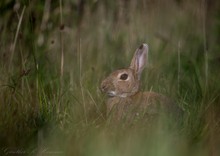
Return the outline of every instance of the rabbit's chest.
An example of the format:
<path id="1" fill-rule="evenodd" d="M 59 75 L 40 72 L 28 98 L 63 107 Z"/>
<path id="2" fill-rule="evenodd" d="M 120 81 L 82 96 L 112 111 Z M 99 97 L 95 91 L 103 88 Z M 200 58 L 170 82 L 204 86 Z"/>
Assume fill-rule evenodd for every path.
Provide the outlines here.
<path id="1" fill-rule="evenodd" d="M 124 118 L 131 120 L 129 119 L 134 119 L 134 118 L 139 116 L 143 110 L 142 108 L 141 110 L 141 104 L 138 102 L 132 100 L 134 99 L 128 98 L 115 98 L 108 100 L 107 105 L 107 112 L 108 116 L 110 116 L 114 118 L 119 120 L 120 119 L 126 119 Z"/>
<path id="2" fill-rule="evenodd" d="M 132 97 L 120 98 L 122 97 L 115 97 L 108 99 L 107 104 L 107 114 L 117 119 L 125 119 L 125 118 L 130 120 L 131 119 L 141 118 L 146 116 L 148 117 L 157 115 L 159 110 L 160 104 L 154 97 L 150 96 L 143 96 L 143 94 L 139 93 Z"/>

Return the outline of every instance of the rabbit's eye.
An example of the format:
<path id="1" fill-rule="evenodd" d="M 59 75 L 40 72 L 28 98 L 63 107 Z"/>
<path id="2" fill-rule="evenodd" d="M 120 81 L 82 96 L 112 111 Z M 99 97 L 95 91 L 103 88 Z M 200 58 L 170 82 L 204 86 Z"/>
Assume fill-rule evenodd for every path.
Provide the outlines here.
<path id="1" fill-rule="evenodd" d="M 122 74 L 120 77 L 121 80 L 126 80 L 128 78 L 128 74 L 124 73 L 126 74 Z"/>

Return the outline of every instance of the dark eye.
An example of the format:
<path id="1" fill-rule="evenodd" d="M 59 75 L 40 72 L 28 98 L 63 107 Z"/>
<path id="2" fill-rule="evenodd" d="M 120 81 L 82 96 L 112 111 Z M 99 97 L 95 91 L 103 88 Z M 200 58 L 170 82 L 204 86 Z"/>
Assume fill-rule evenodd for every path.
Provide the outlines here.
<path id="1" fill-rule="evenodd" d="M 121 80 L 126 80 L 128 78 L 128 74 L 124 73 L 126 74 L 122 74 L 120 77 Z"/>

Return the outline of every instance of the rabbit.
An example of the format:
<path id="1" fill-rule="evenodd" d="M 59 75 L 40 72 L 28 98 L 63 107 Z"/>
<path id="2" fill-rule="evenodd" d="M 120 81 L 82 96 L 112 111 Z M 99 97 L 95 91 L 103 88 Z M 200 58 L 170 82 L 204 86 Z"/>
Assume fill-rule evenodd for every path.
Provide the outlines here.
<path id="1" fill-rule="evenodd" d="M 138 89 L 140 89 L 140 82 L 141 74 L 147 62 L 148 50 L 148 44 L 141 44 L 136 50 L 130 64 L 129 68 L 120 69 L 113 72 L 101 82 L 100 88 L 102 92 L 108 95 L 107 104 L 107 117 L 112 113 L 113 119 L 119 120 L 125 117 L 129 119 L 129 120 L 134 119 L 135 116 L 141 116 L 139 115 L 148 116 L 154 116 L 159 114 L 161 110 L 168 113 L 173 115 L 178 114 L 182 111 L 172 100 L 164 95 L 152 91 L 146 92 L 142 92 Z"/>

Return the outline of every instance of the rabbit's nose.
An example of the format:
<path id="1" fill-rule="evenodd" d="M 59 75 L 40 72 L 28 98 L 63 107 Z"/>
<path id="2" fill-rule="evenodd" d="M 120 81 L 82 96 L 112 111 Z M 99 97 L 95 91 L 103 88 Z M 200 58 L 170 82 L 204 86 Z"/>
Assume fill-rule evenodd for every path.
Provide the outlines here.
<path id="1" fill-rule="evenodd" d="M 102 92 L 105 92 L 107 89 L 107 85 L 103 84 L 102 84 L 100 88 Z"/>

